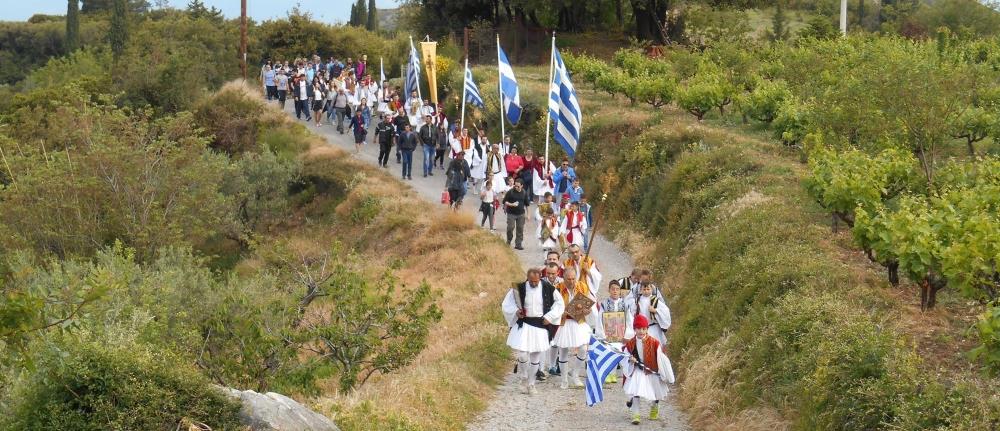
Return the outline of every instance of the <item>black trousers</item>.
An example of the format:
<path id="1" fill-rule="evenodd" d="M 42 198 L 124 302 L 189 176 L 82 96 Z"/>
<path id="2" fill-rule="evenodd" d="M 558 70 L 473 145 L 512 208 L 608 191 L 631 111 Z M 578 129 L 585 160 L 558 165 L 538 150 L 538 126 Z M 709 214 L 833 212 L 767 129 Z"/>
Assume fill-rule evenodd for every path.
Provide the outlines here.
<path id="1" fill-rule="evenodd" d="M 435 164 L 441 163 L 440 164 L 443 168 L 446 149 L 436 149 L 435 157 L 433 161 L 434 161 Z"/>
<path id="2" fill-rule="evenodd" d="M 303 112 L 307 120 L 311 120 L 311 115 L 309 111 L 310 106 L 308 100 L 302 100 L 296 99 L 295 102 L 296 118 L 301 119 Z"/>
<path id="3" fill-rule="evenodd" d="M 386 166 L 389 160 L 389 156 L 391 151 L 392 143 L 385 143 L 379 142 L 379 151 L 378 162 L 380 166 Z"/>

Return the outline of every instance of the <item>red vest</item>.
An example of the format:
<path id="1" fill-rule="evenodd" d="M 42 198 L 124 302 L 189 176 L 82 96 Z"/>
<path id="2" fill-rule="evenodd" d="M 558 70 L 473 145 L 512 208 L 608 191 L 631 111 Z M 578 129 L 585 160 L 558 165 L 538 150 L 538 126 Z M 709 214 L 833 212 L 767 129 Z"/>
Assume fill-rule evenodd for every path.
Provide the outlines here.
<path id="1" fill-rule="evenodd" d="M 658 372 L 658 368 L 657 353 L 660 348 L 659 342 L 653 337 L 647 334 L 643 341 L 643 358 L 641 358 L 642 364 L 653 372 Z M 625 342 L 624 348 L 626 352 L 630 353 L 633 357 L 637 357 L 636 342 L 637 338 L 633 337 Z"/>

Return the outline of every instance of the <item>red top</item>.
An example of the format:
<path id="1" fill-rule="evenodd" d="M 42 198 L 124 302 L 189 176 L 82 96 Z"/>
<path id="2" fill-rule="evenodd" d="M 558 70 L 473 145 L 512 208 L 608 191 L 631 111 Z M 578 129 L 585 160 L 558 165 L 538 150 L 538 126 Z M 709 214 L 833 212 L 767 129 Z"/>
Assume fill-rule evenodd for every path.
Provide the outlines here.
<path id="1" fill-rule="evenodd" d="M 510 153 L 504 156 L 504 160 L 507 172 L 509 176 L 512 176 L 520 170 L 526 167 L 524 158 L 522 156 Z"/>

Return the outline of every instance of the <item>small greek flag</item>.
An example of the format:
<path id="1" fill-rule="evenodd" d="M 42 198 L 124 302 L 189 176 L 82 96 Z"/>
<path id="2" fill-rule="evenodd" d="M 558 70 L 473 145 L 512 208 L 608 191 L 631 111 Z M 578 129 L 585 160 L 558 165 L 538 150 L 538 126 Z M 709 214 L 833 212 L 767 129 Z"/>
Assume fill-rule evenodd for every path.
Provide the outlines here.
<path id="1" fill-rule="evenodd" d="M 465 99 L 467 102 L 482 108 L 486 107 L 477 86 L 474 81 L 472 73 L 466 64 L 464 86 L 465 90 Z"/>
<path id="2" fill-rule="evenodd" d="M 511 124 L 516 125 L 518 122 L 522 111 L 519 98 L 519 88 L 509 61 L 505 53 L 499 45 L 498 40 L 498 63 L 500 78 L 500 87 L 502 95 L 502 101 L 504 109 Z"/>
<path id="3" fill-rule="evenodd" d="M 623 353 L 615 351 L 595 338 L 591 337 L 589 348 L 589 359 L 587 363 L 587 378 L 585 388 L 587 405 L 592 406 L 603 401 L 603 389 L 602 385 L 610 373 L 614 371 L 617 365 L 626 357 Z"/>
<path id="4" fill-rule="evenodd" d="M 555 124 L 554 139 L 560 143 L 570 158 L 574 157 L 579 144 L 582 116 L 579 103 L 567 69 L 557 49 L 553 38 L 552 54 L 553 58 L 553 79 L 550 87 L 548 104 L 550 115 Z"/>
<path id="5" fill-rule="evenodd" d="M 405 95 L 403 99 L 407 101 L 410 97 L 411 92 L 416 91 L 419 93 L 419 74 L 420 64 L 419 57 L 411 40 L 410 42 L 411 48 L 404 86 Z"/>

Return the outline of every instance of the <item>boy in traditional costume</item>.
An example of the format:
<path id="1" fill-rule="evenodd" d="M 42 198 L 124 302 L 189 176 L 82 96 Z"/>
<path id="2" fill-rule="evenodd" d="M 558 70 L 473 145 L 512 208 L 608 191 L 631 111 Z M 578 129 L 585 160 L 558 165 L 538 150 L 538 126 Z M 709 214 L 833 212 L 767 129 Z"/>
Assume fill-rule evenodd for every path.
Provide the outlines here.
<path id="1" fill-rule="evenodd" d="M 675 379 L 671 365 L 659 341 L 648 334 L 648 322 L 644 315 L 638 315 L 633 322 L 633 329 L 635 336 L 624 343 L 624 351 L 630 355 L 629 361 L 624 366 L 624 391 L 629 397 L 627 404 L 632 414 L 631 423 L 637 426 L 640 422 L 640 398 L 652 402 L 649 415 L 649 420 L 658 420 L 659 401 L 665 398 L 668 392 L 667 383 L 674 383 Z"/>
<path id="2" fill-rule="evenodd" d="M 579 204 L 574 201 L 570 206 L 562 220 L 560 231 L 565 237 L 566 243 L 583 247 L 585 240 L 585 233 L 588 228 L 588 224 L 585 215 L 579 211 Z"/>
<path id="3" fill-rule="evenodd" d="M 558 325 L 564 312 L 564 297 L 556 292 L 556 287 L 541 279 L 541 273 L 536 267 L 527 271 L 527 281 L 515 285 L 507 294 L 502 303 L 502 310 L 510 328 L 507 343 L 517 354 L 518 370 L 525 382 L 525 394 L 536 394 L 535 384 L 536 374 L 540 368 L 543 353 L 549 350 L 551 341 L 550 330 Z"/>
<path id="4" fill-rule="evenodd" d="M 640 295 L 635 297 L 631 296 L 627 302 L 628 309 L 626 315 L 626 338 L 633 336 L 628 330 L 633 324 L 633 322 L 641 316 L 647 320 L 648 333 L 662 344 L 666 345 L 665 331 L 671 326 L 671 317 L 669 309 L 667 305 L 660 296 L 654 295 L 652 283 L 646 283 L 640 286 Z"/>

